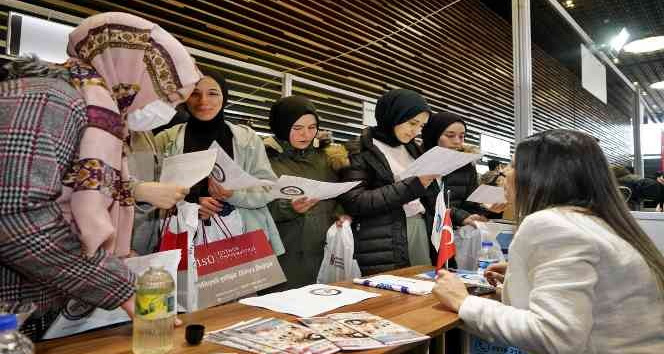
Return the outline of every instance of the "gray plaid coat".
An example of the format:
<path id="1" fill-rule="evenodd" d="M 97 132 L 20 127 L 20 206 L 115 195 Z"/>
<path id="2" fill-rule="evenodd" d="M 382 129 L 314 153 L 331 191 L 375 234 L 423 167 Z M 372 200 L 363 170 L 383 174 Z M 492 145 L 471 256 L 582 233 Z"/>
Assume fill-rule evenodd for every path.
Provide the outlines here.
<path id="1" fill-rule="evenodd" d="M 100 249 L 93 257 L 86 258 L 81 255 L 81 245 L 76 235 L 71 232 L 71 226 L 63 217 L 62 209 L 56 200 L 62 193 L 62 178 L 74 159 L 81 134 L 87 123 L 85 102 L 75 89 L 64 80 L 43 78 L 28 78 L 0 82 L 0 301 L 14 301 L 33 302 L 38 309 L 22 330 L 33 338 L 41 336 L 67 299 L 74 298 L 105 309 L 115 309 L 133 295 L 134 276 L 120 260 Z"/>

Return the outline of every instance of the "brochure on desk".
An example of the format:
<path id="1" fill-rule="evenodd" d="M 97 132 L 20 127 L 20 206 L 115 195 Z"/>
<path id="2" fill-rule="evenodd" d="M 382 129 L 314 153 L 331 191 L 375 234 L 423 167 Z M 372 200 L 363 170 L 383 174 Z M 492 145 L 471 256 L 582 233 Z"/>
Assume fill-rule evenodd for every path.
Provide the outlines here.
<path id="1" fill-rule="evenodd" d="M 425 335 L 368 312 L 352 312 L 348 313 L 337 313 L 326 316 L 297 319 L 305 326 L 280 319 L 270 318 L 257 318 L 247 321 L 238 323 L 230 327 L 207 333 L 205 337 L 206 341 L 225 346 L 255 353 L 271 354 L 278 353 L 316 354 L 333 353 L 343 350 L 367 350 L 421 341 L 430 338 Z"/>

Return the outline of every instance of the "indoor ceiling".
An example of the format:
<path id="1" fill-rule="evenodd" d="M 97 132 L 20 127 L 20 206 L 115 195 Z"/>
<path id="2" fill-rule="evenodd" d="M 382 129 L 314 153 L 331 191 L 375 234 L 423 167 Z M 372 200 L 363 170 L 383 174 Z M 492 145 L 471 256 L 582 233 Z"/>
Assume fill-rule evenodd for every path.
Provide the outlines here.
<path id="1" fill-rule="evenodd" d="M 657 35 L 664 35 L 664 0 L 573 0 L 574 7 L 566 9 L 572 16 L 593 39 L 599 44 L 607 43 L 624 27 L 629 31 L 630 35 L 629 41 Z M 649 88 L 650 84 L 664 80 L 664 50 L 647 54 L 631 54 L 623 51 L 617 55 L 619 61 L 617 66 L 630 80 L 639 84 L 646 94 L 644 97 L 645 101 L 651 108 L 655 121 L 664 122 L 664 90 L 657 90 Z"/>
<path id="2" fill-rule="evenodd" d="M 664 0 L 557 0 L 565 7 L 567 11 L 592 39 L 599 46 L 605 45 L 625 27 L 630 33 L 629 41 L 657 35 L 664 35 Z M 531 0 L 532 12 L 531 16 L 533 41 L 538 45 L 561 61 L 573 71 L 579 73 L 580 65 L 577 49 L 581 39 L 553 9 L 548 0 Z M 612 57 L 617 57 L 618 61 L 616 65 L 629 80 L 638 84 L 644 91 L 644 98 L 647 105 L 646 116 L 650 122 L 664 123 L 664 90 L 656 90 L 649 87 L 652 83 L 664 81 L 664 50 L 647 54 L 612 53 Z M 481 0 L 488 6 L 506 18 L 511 18 L 511 0 Z M 627 99 L 629 92 L 626 85 L 621 85 L 620 80 L 610 75 L 607 79 L 608 90 L 621 91 L 612 93 L 622 99 Z M 569 6 L 570 1 L 573 6 Z"/>

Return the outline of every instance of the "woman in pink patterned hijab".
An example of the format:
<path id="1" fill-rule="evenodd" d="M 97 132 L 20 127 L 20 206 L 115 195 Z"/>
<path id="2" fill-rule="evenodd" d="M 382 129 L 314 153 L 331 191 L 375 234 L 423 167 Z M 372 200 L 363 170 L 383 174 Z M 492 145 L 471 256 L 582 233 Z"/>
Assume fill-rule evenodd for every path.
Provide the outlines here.
<path id="1" fill-rule="evenodd" d="M 128 255 L 130 246 L 134 202 L 123 145 L 128 135 L 127 119 L 136 126 L 135 130 L 148 130 L 168 122 L 175 112 L 171 107 L 186 100 L 200 76 L 192 58 L 183 46 L 171 35 L 155 24 L 138 17 L 123 13 L 105 13 L 87 18 L 70 34 L 67 51 L 71 58 L 65 65 L 70 70 L 70 81 L 81 93 L 87 105 L 88 124 L 81 139 L 78 158 L 64 180 L 65 190 L 61 201 L 65 211 L 70 210 L 85 253 L 91 256 L 100 246 L 120 256 Z"/>
<path id="2" fill-rule="evenodd" d="M 162 208 L 169 208 L 186 193 L 183 188 L 155 183 L 130 182 L 123 148 L 129 129 L 149 129 L 171 119 L 172 106 L 186 99 L 200 77 L 193 60 L 181 44 L 157 25 L 132 15 L 117 13 L 104 13 L 87 18 L 71 33 L 68 51 L 71 57 L 64 65 L 53 65 L 33 58 L 19 58 L 7 67 L 7 78 L 0 78 L 0 260 L 0 301 L 33 303 L 37 309 L 20 329 L 35 339 L 39 339 L 68 304 L 113 309 L 121 306 L 132 315 L 135 277 L 118 257 L 129 253 L 134 197 Z"/>

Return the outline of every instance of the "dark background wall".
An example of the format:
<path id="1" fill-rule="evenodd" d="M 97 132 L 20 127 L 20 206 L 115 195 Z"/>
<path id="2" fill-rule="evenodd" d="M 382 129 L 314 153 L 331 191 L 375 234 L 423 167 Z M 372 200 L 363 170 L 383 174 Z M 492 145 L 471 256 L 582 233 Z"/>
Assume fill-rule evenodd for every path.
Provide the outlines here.
<path id="1" fill-rule="evenodd" d="M 292 73 L 312 80 L 375 98 L 388 89 L 401 86 L 422 91 L 436 111 L 449 110 L 465 115 L 470 127 L 468 142 L 479 145 L 479 134 L 484 131 L 513 142 L 512 48 L 510 23 L 478 0 L 463 0 L 409 29 L 402 30 L 383 41 L 371 43 L 453 2 L 448 0 L 382 0 L 181 1 L 169 0 L 85 1 L 31 0 L 30 4 L 80 17 L 104 11 L 126 11 L 155 21 L 175 35 L 187 46 L 280 71 L 307 67 Z M 628 161 L 632 152 L 629 102 L 610 93 L 607 106 L 582 88 L 576 74 L 539 47 L 534 44 L 534 126 L 536 131 L 559 127 L 583 130 L 599 138 L 603 148 L 612 161 L 623 163 Z M 220 64 L 212 60 L 197 58 L 203 67 L 225 71 L 231 86 L 231 103 L 236 102 L 229 110 L 229 118 L 251 124 L 258 130 L 265 130 L 269 105 L 281 95 L 279 80 L 274 77 Z M 307 95 L 314 99 L 325 119 L 323 127 L 333 129 L 335 136 L 347 139 L 360 133 L 362 106 L 334 93 L 303 84 L 295 84 L 293 92 Z M 0 23 L 5 23 L 10 6 L 0 2 Z M 4 45 L 6 26 L 0 28 L 0 45 Z M 366 47 L 339 58 L 329 59 L 362 46 Z"/>

